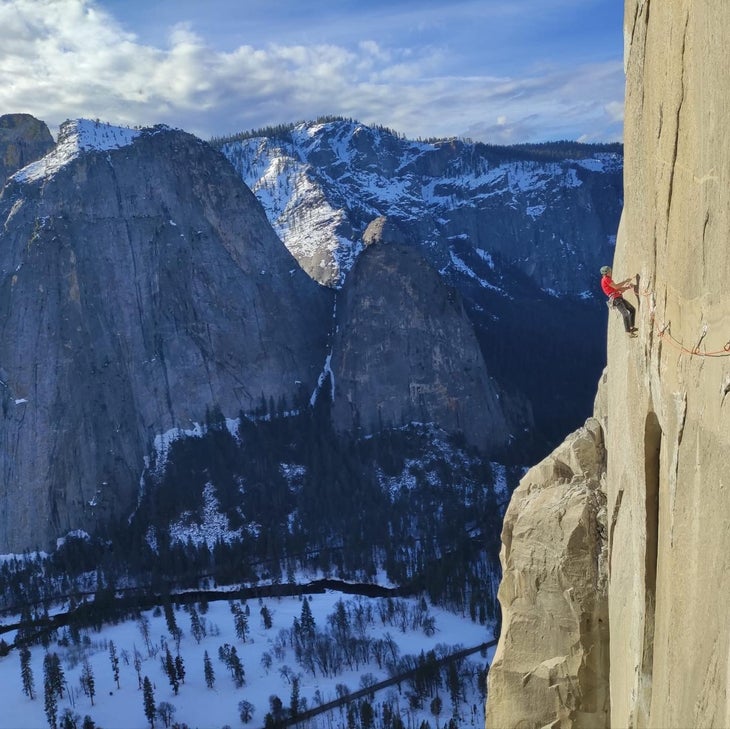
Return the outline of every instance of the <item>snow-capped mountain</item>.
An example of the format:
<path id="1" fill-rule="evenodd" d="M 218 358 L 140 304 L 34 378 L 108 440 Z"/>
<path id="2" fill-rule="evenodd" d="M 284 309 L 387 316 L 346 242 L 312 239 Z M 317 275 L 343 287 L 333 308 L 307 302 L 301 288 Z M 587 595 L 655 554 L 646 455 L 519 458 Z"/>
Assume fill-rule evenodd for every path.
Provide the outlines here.
<path id="1" fill-rule="evenodd" d="M 341 119 L 285 127 L 260 136 L 241 136 L 217 144 L 261 202 L 279 236 L 312 277 L 326 285 L 341 286 L 361 248 L 360 239 L 367 225 L 376 217 L 387 216 L 401 224 L 435 267 L 454 280 L 467 276 L 480 285 L 501 287 L 499 277 L 503 268 L 514 268 L 554 295 L 591 295 L 593 275 L 602 262 L 611 258 L 621 206 L 623 161 L 620 146 L 562 144 L 498 148 L 456 140 L 425 142 L 406 140 L 389 131 Z"/>
<path id="2" fill-rule="evenodd" d="M 64 125 L 55 148 L 48 154 L 24 167 L 12 176 L 13 181 L 24 183 L 38 181 L 50 178 L 85 151 L 104 151 L 121 148 L 131 144 L 140 134 L 140 130 L 97 123 L 86 119 L 71 120 Z"/>

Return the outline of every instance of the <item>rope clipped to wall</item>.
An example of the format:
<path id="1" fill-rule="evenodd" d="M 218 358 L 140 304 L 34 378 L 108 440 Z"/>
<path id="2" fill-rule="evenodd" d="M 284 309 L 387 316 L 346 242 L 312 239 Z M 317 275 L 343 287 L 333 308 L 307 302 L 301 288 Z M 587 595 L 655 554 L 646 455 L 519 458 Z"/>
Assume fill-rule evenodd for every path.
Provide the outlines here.
<path id="1" fill-rule="evenodd" d="M 725 343 L 722 349 L 718 349 L 709 351 L 700 348 L 707 333 L 708 328 L 706 323 L 703 325 L 702 332 L 697 344 L 691 348 L 686 346 L 672 335 L 671 330 L 671 322 L 666 322 L 663 326 L 659 327 L 654 322 L 654 331 L 657 336 L 681 352 L 690 356 L 716 358 L 730 356 L 730 339 Z M 651 296 L 653 292 L 649 288 L 640 289 L 639 284 L 640 279 L 637 273 L 634 291 L 640 303 L 640 297 L 644 297 Z M 654 321 L 655 302 L 650 303 L 651 311 L 650 318 Z"/>
<path id="2" fill-rule="evenodd" d="M 706 324 L 703 328 L 703 333 L 698 344 L 692 348 L 688 348 L 671 334 L 670 323 L 666 323 L 663 327 L 659 328 L 655 325 L 654 329 L 659 338 L 669 343 L 683 353 L 691 356 L 706 357 L 725 357 L 730 356 L 730 340 L 725 344 L 721 350 L 708 351 L 700 349 L 700 344 L 706 333 L 707 329 Z"/>

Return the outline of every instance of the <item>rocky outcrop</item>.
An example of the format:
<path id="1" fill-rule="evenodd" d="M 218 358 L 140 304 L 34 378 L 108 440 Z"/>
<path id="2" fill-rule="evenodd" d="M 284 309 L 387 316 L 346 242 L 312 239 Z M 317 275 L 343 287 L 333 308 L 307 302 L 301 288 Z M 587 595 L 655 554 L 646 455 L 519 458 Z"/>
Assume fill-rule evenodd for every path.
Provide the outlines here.
<path id="1" fill-rule="evenodd" d="M 26 165 L 39 159 L 49 152 L 54 146 L 54 141 L 46 124 L 27 114 L 9 114 L 0 116 L 0 189 L 9 176 Z"/>
<path id="2" fill-rule="evenodd" d="M 136 132 L 74 122 L 63 129 L 54 153 L 14 175 L 0 197 L 0 367 L 0 553 L 48 545 L 54 538 L 76 528 L 88 529 L 132 508 L 146 458 L 151 454 L 156 435 L 204 421 L 207 410 L 218 407 L 230 418 L 270 400 L 292 403 L 313 391 L 324 360 L 331 293 L 312 282 L 278 240 L 258 202 L 219 153 L 191 135 L 162 128 Z"/>
<path id="3" fill-rule="evenodd" d="M 333 418 L 337 430 L 370 434 L 384 427 L 396 427 L 413 422 L 433 422 L 448 432 L 464 434 L 469 442 L 484 451 L 492 451 L 508 443 L 508 425 L 499 394 L 487 371 L 479 346 L 458 294 L 444 284 L 437 274 L 408 242 L 407 231 L 381 217 L 371 223 L 364 236 L 366 246 L 337 301 L 337 323 L 331 367 L 334 378 Z"/>
<path id="4" fill-rule="evenodd" d="M 559 448 L 524 476 L 512 498 L 504 520 L 501 555 L 503 578 L 498 592 L 503 615 L 500 639 L 489 674 L 486 726 L 494 729 L 556 727 L 566 729 L 582 727 L 599 729 L 609 727 L 608 660 L 607 546 L 605 496 L 602 486 L 605 475 L 605 453 L 600 422 L 590 418 L 584 427 L 572 434 Z"/>
<path id="5" fill-rule="evenodd" d="M 730 143 L 725 127 L 730 109 L 730 86 L 727 81 L 727 43 L 730 36 L 730 5 L 723 0 L 677 3 L 626 0 L 626 33 L 625 201 L 613 267 L 617 278 L 637 275 L 638 339 L 627 338 L 618 319 L 609 319 L 607 371 L 597 414 L 605 431 L 608 532 L 611 727 L 680 729 L 730 726 L 730 629 L 727 622 L 727 596 L 730 589 L 730 480 L 727 467 L 730 450 L 730 298 L 728 284 L 730 253 L 727 240 L 730 223 Z M 549 613 L 530 630 L 557 639 Z M 503 726 L 520 726 L 515 716 L 530 715 L 531 707 L 515 698 L 516 713 Z"/>

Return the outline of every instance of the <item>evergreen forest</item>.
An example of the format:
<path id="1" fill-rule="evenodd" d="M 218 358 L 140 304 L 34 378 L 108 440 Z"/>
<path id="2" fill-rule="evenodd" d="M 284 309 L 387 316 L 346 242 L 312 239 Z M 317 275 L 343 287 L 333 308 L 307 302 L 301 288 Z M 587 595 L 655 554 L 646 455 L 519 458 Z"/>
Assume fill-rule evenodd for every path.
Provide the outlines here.
<path id="1" fill-rule="evenodd" d="M 376 595 L 426 595 L 435 604 L 466 612 L 482 624 L 497 620 L 496 590 L 499 582 L 499 532 L 508 493 L 506 485 L 520 475 L 488 461 L 460 440 L 428 426 L 413 425 L 358 439 L 332 431 L 327 402 L 287 411 L 287 404 L 262 401 L 257 413 L 227 422 L 217 408 L 209 413 L 201 435 L 177 438 L 150 464 L 144 475 L 137 509 L 128 517 L 110 525 L 103 535 L 70 534 L 53 553 L 5 560 L 0 566 L 0 609 L 23 614 L 27 642 L 44 639 L 44 626 L 70 620 L 92 623 L 110 618 L 113 612 L 155 603 L 185 589 L 197 598 L 226 584 L 240 588 L 242 597 L 260 594 L 297 594 L 309 580 L 331 579 L 359 585 L 350 591 Z M 47 605 L 58 598 L 68 599 L 72 616 L 57 616 L 49 622 Z"/>

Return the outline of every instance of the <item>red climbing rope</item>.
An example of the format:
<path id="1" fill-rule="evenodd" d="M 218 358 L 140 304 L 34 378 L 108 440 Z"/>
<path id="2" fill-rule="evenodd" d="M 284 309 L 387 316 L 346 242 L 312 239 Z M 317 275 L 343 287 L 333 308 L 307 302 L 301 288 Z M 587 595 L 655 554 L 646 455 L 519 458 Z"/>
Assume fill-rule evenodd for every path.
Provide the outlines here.
<path id="1" fill-rule="evenodd" d="M 660 339 L 667 341 L 673 346 L 683 353 L 693 356 L 708 357 L 725 357 L 730 356 L 730 340 L 723 346 L 722 350 L 706 351 L 700 350 L 699 345 L 691 349 L 687 348 L 671 334 L 669 322 L 660 329 L 655 326 L 654 330 Z M 637 274 L 637 282 L 633 288 L 634 292 L 637 297 L 642 296 L 648 296 L 652 293 L 648 288 L 640 292 L 638 284 L 639 278 Z"/>
<path id="2" fill-rule="evenodd" d="M 730 356 L 730 340 L 725 344 L 722 350 L 710 351 L 703 351 L 696 347 L 692 349 L 687 348 L 683 344 L 673 337 L 667 324 L 661 331 L 655 327 L 655 331 L 660 338 L 670 343 L 682 352 L 691 356 L 710 357 L 725 357 Z"/>

